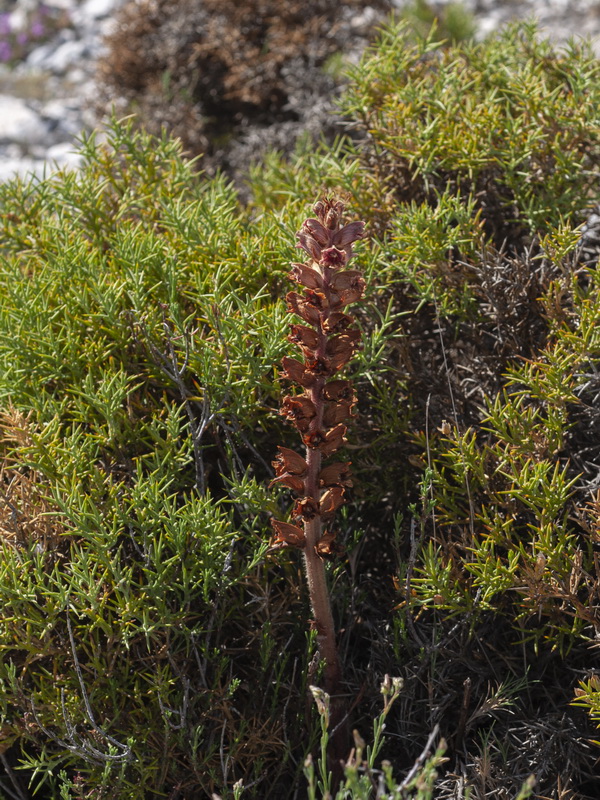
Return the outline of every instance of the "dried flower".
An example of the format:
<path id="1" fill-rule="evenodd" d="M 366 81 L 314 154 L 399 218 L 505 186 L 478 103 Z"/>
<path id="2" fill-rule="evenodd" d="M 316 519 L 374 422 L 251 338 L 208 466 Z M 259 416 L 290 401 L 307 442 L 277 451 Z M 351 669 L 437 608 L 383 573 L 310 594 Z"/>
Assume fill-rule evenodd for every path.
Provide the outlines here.
<path id="1" fill-rule="evenodd" d="M 325 691 L 333 697 L 339 689 L 341 671 L 323 561 L 339 556 L 340 550 L 331 522 L 336 512 L 345 500 L 346 489 L 352 486 L 350 462 L 336 462 L 324 467 L 321 462 L 344 445 L 347 429 L 344 422 L 352 416 L 356 400 L 351 381 L 333 377 L 350 362 L 360 339 L 360 332 L 354 325 L 354 319 L 341 310 L 362 297 L 366 285 L 359 271 L 345 268 L 353 255 L 352 244 L 364 236 L 364 222 L 354 222 L 342 226 L 343 203 L 327 198 L 314 205 L 315 218 L 306 219 L 298 234 L 298 247 L 309 256 L 308 263 L 292 263 L 289 277 L 304 291 L 290 291 L 286 297 L 288 312 L 299 317 L 303 324 L 292 323 L 288 339 L 300 349 L 304 361 L 286 356 L 282 362 L 282 378 L 298 386 L 301 391 L 284 395 L 280 413 L 296 427 L 306 448 L 305 458 L 282 446 L 273 464 L 277 473 L 273 483 L 281 483 L 298 495 L 292 514 L 298 525 L 272 520 L 274 533 L 271 549 L 296 548 L 303 551 L 319 652 L 324 662 Z M 341 720 L 343 716 L 338 708 L 335 715 Z M 319 704 L 321 695 L 315 694 Z"/>
<path id="2" fill-rule="evenodd" d="M 274 528 L 275 536 L 271 543 L 271 548 L 276 549 L 282 547 L 291 546 L 301 548 L 305 546 L 305 538 L 303 530 L 295 525 L 275 520 L 271 520 L 272 527 Z"/>

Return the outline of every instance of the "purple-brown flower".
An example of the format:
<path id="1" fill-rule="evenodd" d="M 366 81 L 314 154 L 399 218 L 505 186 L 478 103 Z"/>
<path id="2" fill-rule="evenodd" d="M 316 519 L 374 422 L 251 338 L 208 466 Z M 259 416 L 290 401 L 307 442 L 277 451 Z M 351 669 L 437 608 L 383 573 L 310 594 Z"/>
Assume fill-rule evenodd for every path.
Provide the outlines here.
<path id="1" fill-rule="evenodd" d="M 305 447 L 304 457 L 282 446 L 273 464 L 276 476 L 272 483 L 281 483 L 297 495 L 292 514 L 294 524 L 272 519 L 273 535 L 270 549 L 296 548 L 302 550 L 313 616 L 311 627 L 315 630 L 320 659 L 323 663 L 324 690 L 332 697 L 331 723 L 334 730 L 329 745 L 332 761 L 346 751 L 344 698 L 340 693 L 341 669 L 324 563 L 342 552 L 331 524 L 335 513 L 345 501 L 347 488 L 352 487 L 350 463 L 339 461 L 323 466 L 322 461 L 337 452 L 346 442 L 346 421 L 353 416 L 356 399 L 351 381 L 336 376 L 350 363 L 361 337 L 353 318 L 343 309 L 363 296 L 366 285 L 359 271 L 346 268 L 354 254 L 353 243 L 364 237 L 364 222 L 343 223 L 344 203 L 327 197 L 314 205 L 314 215 L 303 223 L 297 235 L 299 249 L 307 255 L 305 263 L 292 262 L 289 276 L 298 287 L 286 295 L 287 311 L 301 320 L 291 325 L 288 339 L 299 348 L 302 360 L 285 356 L 282 362 L 282 378 L 294 386 L 283 398 L 280 413 L 295 426 Z"/>
<path id="2" fill-rule="evenodd" d="M 292 323 L 288 339 L 300 348 L 303 359 L 284 357 L 282 377 L 302 390 L 298 393 L 285 395 L 279 412 L 296 427 L 308 452 L 301 469 L 291 470 L 289 451 L 282 447 L 275 463 L 277 476 L 274 481 L 281 483 L 300 495 L 293 512 L 295 517 L 310 523 L 313 532 L 315 518 L 330 519 L 344 501 L 344 487 L 351 486 L 349 463 L 339 463 L 321 469 L 321 459 L 330 456 L 345 444 L 346 420 L 352 416 L 356 400 L 351 382 L 333 377 L 351 361 L 360 339 L 360 331 L 355 327 L 353 318 L 341 309 L 362 297 L 366 285 L 360 271 L 346 268 L 353 255 L 352 243 L 364 237 L 364 222 L 342 223 L 344 203 L 326 198 L 314 206 L 315 217 L 306 218 L 297 235 L 298 247 L 308 255 L 306 263 L 292 262 L 289 277 L 299 286 L 299 291 L 290 291 L 286 297 L 288 312 L 299 318 L 303 324 Z M 319 521 L 319 533 L 314 542 L 308 533 L 303 541 L 297 535 L 284 537 L 280 529 L 276 529 L 277 547 L 292 546 L 304 548 L 307 542 L 321 556 L 332 555 L 333 534 L 323 532 Z M 328 537 L 328 548 L 317 546 L 324 536 Z"/>

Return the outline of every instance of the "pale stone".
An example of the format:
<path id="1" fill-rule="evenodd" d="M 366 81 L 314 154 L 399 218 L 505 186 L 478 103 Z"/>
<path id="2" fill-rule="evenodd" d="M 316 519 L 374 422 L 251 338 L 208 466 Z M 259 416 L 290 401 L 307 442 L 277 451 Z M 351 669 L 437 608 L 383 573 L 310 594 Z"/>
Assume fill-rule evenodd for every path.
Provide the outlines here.
<path id="1" fill-rule="evenodd" d="M 18 176 L 25 177 L 29 174 L 42 175 L 45 167 L 45 162 L 40 160 L 28 158 L 15 158 L 11 159 L 0 159 L 0 182 L 4 182 Z"/>
<path id="2" fill-rule="evenodd" d="M 15 142 L 24 146 L 37 144 L 43 142 L 47 137 L 47 129 L 40 117 L 24 101 L 19 98 L 3 94 L 0 98 L 0 143 Z"/>
<path id="3" fill-rule="evenodd" d="M 77 168 L 81 162 L 81 158 L 74 148 L 75 146 L 73 142 L 62 142 L 48 148 L 45 155 L 46 159 L 52 164 L 62 167 L 68 167 Z"/>
<path id="4" fill-rule="evenodd" d="M 73 40 L 75 41 L 67 41 L 62 44 L 53 52 L 48 55 L 42 65 L 39 65 L 44 69 L 57 74 L 63 74 L 72 66 L 77 64 L 85 55 L 87 49 L 87 45 L 85 41 Z"/>

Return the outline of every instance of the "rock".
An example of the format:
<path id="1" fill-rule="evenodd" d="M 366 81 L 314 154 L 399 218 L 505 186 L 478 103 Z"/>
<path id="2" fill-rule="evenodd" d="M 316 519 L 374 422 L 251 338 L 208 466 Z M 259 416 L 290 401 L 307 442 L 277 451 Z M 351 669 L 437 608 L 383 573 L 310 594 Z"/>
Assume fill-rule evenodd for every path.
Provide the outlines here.
<path id="1" fill-rule="evenodd" d="M 44 142 L 47 137 L 47 129 L 40 117 L 22 99 L 6 95 L 0 95 L 0 143 L 4 144 L 14 142 L 26 147 Z"/>
<path id="2" fill-rule="evenodd" d="M 115 0 L 87 0 L 81 6 L 73 11 L 72 18 L 75 25 L 84 28 L 88 27 L 107 17 L 114 11 L 116 4 Z"/>
<path id="3" fill-rule="evenodd" d="M 60 167 L 75 168 L 79 167 L 81 162 L 81 158 L 77 152 L 73 141 L 67 141 L 51 146 L 46 152 L 45 157 L 47 161 Z"/>
<path id="4" fill-rule="evenodd" d="M 58 75 L 64 75 L 70 67 L 77 65 L 87 54 L 87 45 L 86 41 L 78 40 L 66 41 L 44 59 L 43 64 L 44 69 Z"/>
<path id="5" fill-rule="evenodd" d="M 0 159 L 0 183 L 20 175 L 21 176 L 29 173 L 38 175 L 42 175 L 46 165 L 46 161 L 29 158 L 10 158 Z"/>
<path id="6" fill-rule="evenodd" d="M 64 45 L 75 41 L 76 37 L 75 31 L 68 29 L 63 29 L 55 36 L 50 41 L 38 46 L 30 52 L 25 61 L 26 67 L 41 70 L 54 71 L 51 65 L 51 61 L 56 52 L 60 50 Z"/>

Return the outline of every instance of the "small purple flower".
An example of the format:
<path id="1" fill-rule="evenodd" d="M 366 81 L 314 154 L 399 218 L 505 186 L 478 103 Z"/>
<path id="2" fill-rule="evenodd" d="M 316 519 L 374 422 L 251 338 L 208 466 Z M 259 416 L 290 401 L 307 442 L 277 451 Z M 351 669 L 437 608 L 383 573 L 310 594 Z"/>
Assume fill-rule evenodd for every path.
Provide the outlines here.
<path id="1" fill-rule="evenodd" d="M 0 36 L 4 36 L 10 33 L 11 29 L 10 20 L 10 14 L 6 13 L 2 13 L 4 14 L 0 14 Z"/>
<path id="2" fill-rule="evenodd" d="M 31 24 L 30 29 L 30 33 L 33 38 L 40 38 L 44 36 L 45 32 L 45 27 L 43 23 L 40 19 L 34 19 Z"/>
<path id="3" fill-rule="evenodd" d="M 12 48 L 8 41 L 4 40 L 0 40 L 0 63 L 4 63 L 10 61 L 12 56 Z"/>

